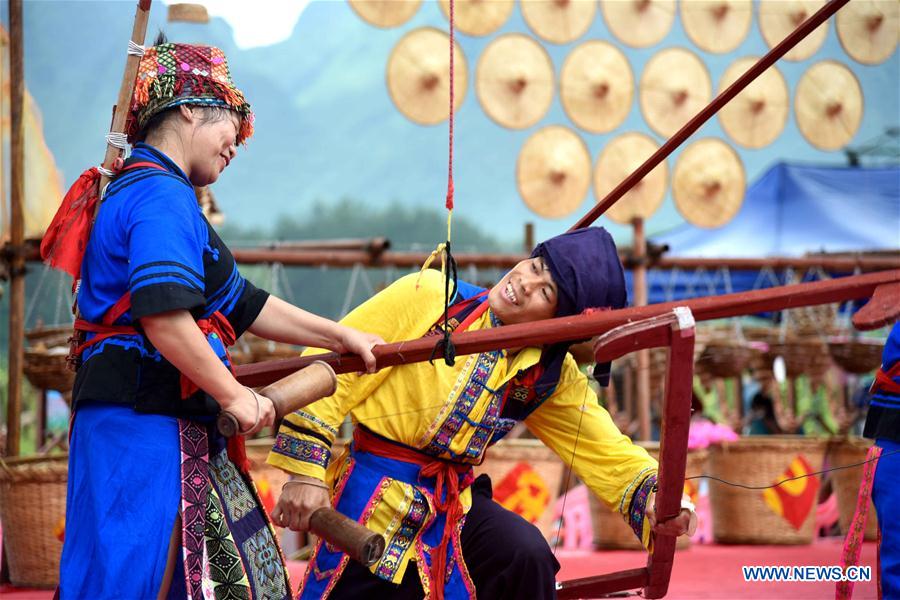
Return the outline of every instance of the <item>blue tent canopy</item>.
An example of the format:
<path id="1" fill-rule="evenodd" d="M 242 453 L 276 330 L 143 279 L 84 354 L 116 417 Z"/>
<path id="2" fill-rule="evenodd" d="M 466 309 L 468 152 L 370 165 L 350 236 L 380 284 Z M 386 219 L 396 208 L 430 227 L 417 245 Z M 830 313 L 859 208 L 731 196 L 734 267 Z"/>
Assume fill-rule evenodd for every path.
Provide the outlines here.
<path id="1" fill-rule="evenodd" d="M 735 257 L 800 256 L 809 252 L 837 252 L 900 248 L 900 168 L 817 167 L 779 163 L 774 166 L 749 187 L 740 211 L 732 221 L 717 229 L 701 229 L 687 223 L 675 230 L 654 238 L 655 242 L 670 245 L 669 255 L 712 258 Z"/>
<path id="2" fill-rule="evenodd" d="M 800 256 L 812 252 L 848 252 L 881 249 L 900 249 L 900 168 L 816 167 L 778 163 L 748 188 L 742 208 L 733 220 L 721 228 L 703 229 L 687 224 L 654 239 L 655 243 L 669 244 L 669 256 L 717 258 L 756 258 L 772 256 Z M 648 274 L 648 295 L 651 303 L 759 289 L 786 283 L 784 272 L 707 270 L 665 271 L 651 269 Z M 805 280 L 818 278 L 814 273 L 797 273 Z M 626 276 L 631 294 L 631 272 Z"/>

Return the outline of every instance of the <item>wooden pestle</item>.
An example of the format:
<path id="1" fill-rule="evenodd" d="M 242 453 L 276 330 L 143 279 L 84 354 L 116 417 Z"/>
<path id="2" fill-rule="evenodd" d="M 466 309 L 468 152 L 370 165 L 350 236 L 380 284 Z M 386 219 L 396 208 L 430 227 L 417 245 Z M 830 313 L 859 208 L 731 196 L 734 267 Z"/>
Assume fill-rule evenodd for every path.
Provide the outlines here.
<path id="1" fill-rule="evenodd" d="M 363 525 L 330 508 L 319 508 L 310 517 L 310 530 L 333 546 L 345 552 L 353 559 L 368 567 L 381 558 L 385 548 L 384 536 L 370 530 Z M 272 400 L 278 419 L 317 400 L 331 395 L 335 392 L 337 383 L 336 375 L 330 365 L 321 361 L 315 361 L 308 366 L 289 375 L 260 390 L 261 394 Z M 239 426 L 236 418 L 225 410 L 217 417 L 217 426 L 220 433 L 228 437 L 239 434 Z"/>
<path id="2" fill-rule="evenodd" d="M 316 361 L 305 367 L 261 389 L 259 393 L 269 398 L 273 402 L 277 420 L 315 401 L 333 394 L 336 390 L 337 382 L 336 376 L 330 365 L 322 361 Z M 219 432 L 227 438 L 241 433 L 237 419 L 227 411 L 222 411 L 217 418 L 217 427 Z"/>
<path id="3" fill-rule="evenodd" d="M 386 543 L 384 537 L 331 508 L 319 508 L 310 516 L 310 530 L 331 545 L 345 552 L 350 557 L 366 567 L 370 566 L 379 560 L 384 552 Z"/>

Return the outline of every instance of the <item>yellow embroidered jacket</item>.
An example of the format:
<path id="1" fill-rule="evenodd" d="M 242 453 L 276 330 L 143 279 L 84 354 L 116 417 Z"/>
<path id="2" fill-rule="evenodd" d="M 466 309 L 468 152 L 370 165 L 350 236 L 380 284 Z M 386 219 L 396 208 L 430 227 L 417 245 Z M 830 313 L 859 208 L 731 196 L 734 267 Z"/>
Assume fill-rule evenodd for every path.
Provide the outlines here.
<path id="1" fill-rule="evenodd" d="M 504 350 L 458 357 L 453 368 L 439 360 L 385 368 L 372 375 L 341 374 L 336 393 L 286 417 L 266 462 L 291 473 L 311 476 L 335 485 L 348 463 L 343 459 L 331 459 L 331 445 L 347 415 L 376 434 L 434 456 L 465 463 L 479 463 L 487 447 L 507 433 L 517 421 L 503 416 L 503 386 L 540 360 L 541 348 L 529 347 L 512 354 Z M 657 469 L 656 460 L 621 434 L 570 355 L 565 360 L 557 389 L 524 419 L 525 425 L 567 464 L 571 462 L 576 473 L 607 506 L 623 515 L 648 546 L 650 524 L 643 519 L 645 502 Z M 417 274 L 405 276 L 348 314 L 341 323 L 379 335 L 389 343 L 423 337 L 443 314 L 444 279 L 438 271 L 427 270 L 416 285 Z M 390 548 L 409 505 L 407 499 L 413 496 L 408 484 L 394 480 L 371 511 L 366 525 L 384 534 Z M 399 584 L 409 558 L 415 558 L 414 543 L 405 543 L 389 578 Z M 500 325 L 489 309 L 467 329 L 476 330 Z M 468 488 L 459 496 L 466 511 L 472 502 Z"/>

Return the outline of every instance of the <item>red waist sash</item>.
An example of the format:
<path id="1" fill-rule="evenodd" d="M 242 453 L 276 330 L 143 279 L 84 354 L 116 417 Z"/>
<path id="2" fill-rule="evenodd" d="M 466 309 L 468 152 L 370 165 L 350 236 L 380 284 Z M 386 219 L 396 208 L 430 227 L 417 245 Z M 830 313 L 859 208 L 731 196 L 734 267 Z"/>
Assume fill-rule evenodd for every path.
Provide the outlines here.
<path id="1" fill-rule="evenodd" d="M 133 325 L 113 325 L 130 307 L 130 295 L 127 291 L 104 315 L 100 323 L 95 323 L 80 319 L 75 320 L 74 330 L 95 333 L 94 337 L 79 345 L 74 352 L 76 357 L 80 357 L 85 349 L 104 340 L 117 335 L 135 335 L 139 333 Z M 227 348 L 236 342 L 235 333 L 230 323 L 222 313 L 215 311 L 209 318 L 198 320 L 197 325 L 204 335 L 217 334 L 224 346 L 229 369 L 234 372 L 233 362 Z M 227 446 L 229 457 L 243 473 L 249 473 L 250 465 L 247 457 L 243 435 L 235 435 L 228 439 Z M 181 372 L 180 380 L 182 400 L 201 389 Z"/>
<path id="2" fill-rule="evenodd" d="M 354 446 L 357 450 L 400 461 L 420 465 L 420 478 L 435 478 L 434 504 L 437 511 L 445 514 L 446 519 L 440 544 L 435 548 L 431 557 L 431 595 L 437 600 L 443 600 L 443 589 L 445 582 L 445 564 L 450 538 L 463 516 L 463 508 L 458 495 L 471 484 L 474 478 L 471 465 L 454 462 L 430 456 L 411 448 L 392 442 L 374 434 L 362 427 L 357 426 L 354 430 L 353 439 Z"/>

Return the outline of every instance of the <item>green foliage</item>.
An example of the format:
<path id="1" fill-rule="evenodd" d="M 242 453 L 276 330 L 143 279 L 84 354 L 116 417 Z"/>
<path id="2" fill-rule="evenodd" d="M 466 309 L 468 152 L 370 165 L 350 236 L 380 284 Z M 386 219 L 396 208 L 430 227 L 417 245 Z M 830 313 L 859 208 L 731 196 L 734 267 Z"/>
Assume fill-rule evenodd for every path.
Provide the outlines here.
<path id="1" fill-rule="evenodd" d="M 220 229 L 219 234 L 232 247 L 246 246 L 268 241 L 343 239 L 386 237 L 394 250 L 410 250 L 429 251 L 446 239 L 446 212 L 437 208 L 405 207 L 396 203 L 388 206 L 370 207 L 359 201 L 345 199 L 335 204 L 316 203 L 313 219 L 307 221 L 288 215 L 282 215 L 270 231 L 227 224 Z M 357 272 L 344 268 L 285 268 L 262 266 L 248 266 L 241 269 L 242 274 L 253 283 L 307 310 L 332 318 L 338 318 L 404 273 L 389 269 L 361 269 Z M 508 250 L 467 219 L 455 217 L 452 226 L 452 248 L 458 252 L 495 252 Z M 495 274 L 479 274 L 478 280 L 491 280 Z M 461 278 L 472 278 L 473 272 L 460 273 Z"/>
<path id="2" fill-rule="evenodd" d="M 220 234 L 226 242 L 242 244 L 252 241 L 270 240 L 308 240 L 386 237 L 391 241 L 393 250 L 404 250 L 415 248 L 432 248 L 446 239 L 446 211 L 428 207 L 410 207 L 395 203 L 388 206 L 371 207 L 357 200 L 344 199 L 334 204 L 328 204 L 320 201 L 315 204 L 312 219 L 302 220 L 292 215 L 281 215 L 276 221 L 271 231 L 267 232 L 259 228 L 243 228 L 229 223 L 221 228 Z M 452 245 L 458 251 L 495 252 L 505 250 L 494 238 L 467 219 L 455 216 L 452 226 Z"/>

